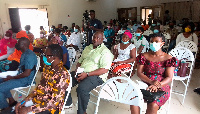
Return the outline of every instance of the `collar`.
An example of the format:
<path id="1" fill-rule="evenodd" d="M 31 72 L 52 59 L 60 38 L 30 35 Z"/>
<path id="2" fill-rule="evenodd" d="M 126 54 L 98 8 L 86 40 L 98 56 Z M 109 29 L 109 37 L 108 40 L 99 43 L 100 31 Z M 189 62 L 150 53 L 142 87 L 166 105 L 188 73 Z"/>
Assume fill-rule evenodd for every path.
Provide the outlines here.
<path id="1" fill-rule="evenodd" d="M 100 48 L 104 46 L 104 43 L 100 44 L 102 45 L 97 46 L 97 48 L 95 48 L 96 49 Z M 93 44 L 91 44 L 88 46 L 92 49 L 94 49 L 93 47 Z"/>
<path id="2" fill-rule="evenodd" d="M 142 40 L 143 38 L 143 34 L 140 39 L 138 39 L 137 35 L 136 38 L 137 42 L 139 40 Z"/>

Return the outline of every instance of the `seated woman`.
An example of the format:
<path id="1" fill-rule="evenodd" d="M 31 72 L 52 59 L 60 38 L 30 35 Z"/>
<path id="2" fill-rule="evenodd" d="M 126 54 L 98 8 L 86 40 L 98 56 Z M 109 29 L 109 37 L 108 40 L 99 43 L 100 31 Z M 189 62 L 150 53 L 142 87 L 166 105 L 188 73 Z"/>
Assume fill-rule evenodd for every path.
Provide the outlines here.
<path id="1" fill-rule="evenodd" d="M 125 31 L 122 37 L 122 41 L 120 42 L 123 42 L 117 45 L 116 46 L 117 49 L 115 49 L 114 56 L 114 60 L 112 64 L 109 72 L 108 79 L 113 77 L 116 76 L 121 76 L 121 72 L 122 72 L 131 68 L 131 64 L 129 63 L 133 63 L 136 59 L 136 50 L 135 45 L 130 42 L 130 40 L 132 37 L 132 35 L 128 29 L 127 31 Z"/>
<path id="2" fill-rule="evenodd" d="M 161 48 L 164 44 L 164 36 L 160 33 L 156 34 L 152 34 L 151 36 L 150 43 L 150 47 L 151 51 L 141 54 L 137 57 L 137 74 L 139 78 L 143 81 L 148 84 L 148 86 L 147 90 L 150 90 L 150 92 L 156 92 L 160 90 L 164 91 L 167 93 L 165 94 L 157 100 L 151 103 L 147 103 L 147 107 L 146 114 L 157 114 L 158 109 L 163 105 L 164 105 L 167 100 L 169 99 L 170 95 L 170 86 L 168 85 L 172 80 L 174 72 L 176 66 L 178 66 L 178 60 L 174 57 L 172 57 L 166 53 L 164 53 L 161 49 Z M 139 107 L 135 106 L 131 105 L 133 106 L 130 106 L 131 110 L 131 114 L 139 114 Z"/>
<path id="3" fill-rule="evenodd" d="M 15 48 L 15 44 L 17 43 L 17 40 L 12 38 L 12 32 L 13 31 L 10 30 L 6 31 L 6 33 L 3 39 L 0 40 L 0 60 L 2 60 L 7 58 L 9 58 L 7 57 L 13 53 Z"/>
<path id="4" fill-rule="evenodd" d="M 183 33 L 180 33 L 177 37 L 176 41 L 176 45 L 180 42 L 186 40 L 193 41 L 198 47 L 198 38 L 196 34 L 194 32 L 194 24 L 192 23 L 185 23 L 185 25 L 184 23 L 182 27 L 183 29 Z"/>
<path id="5" fill-rule="evenodd" d="M 62 58 L 62 48 L 57 44 L 53 44 L 49 46 L 48 46 L 43 57 L 43 60 L 46 65 L 45 66 L 43 70 L 42 77 L 39 84 L 38 85 L 35 89 L 35 90 L 30 93 L 24 100 L 20 102 L 15 106 L 15 110 L 16 114 L 26 114 L 30 112 L 38 114 L 60 114 L 61 111 L 63 107 L 65 99 L 65 92 L 68 87 L 70 80 L 70 76 L 68 71 L 63 67 Z"/>
<path id="6" fill-rule="evenodd" d="M 68 51 L 66 47 L 62 46 L 61 47 L 63 50 L 63 57 L 62 58 L 63 64 L 68 71 L 70 68 L 70 64 Z M 57 36 L 55 36 L 51 38 L 49 44 L 49 45 L 53 44 L 57 44 L 62 45 L 62 42 L 61 42 L 59 37 Z"/>

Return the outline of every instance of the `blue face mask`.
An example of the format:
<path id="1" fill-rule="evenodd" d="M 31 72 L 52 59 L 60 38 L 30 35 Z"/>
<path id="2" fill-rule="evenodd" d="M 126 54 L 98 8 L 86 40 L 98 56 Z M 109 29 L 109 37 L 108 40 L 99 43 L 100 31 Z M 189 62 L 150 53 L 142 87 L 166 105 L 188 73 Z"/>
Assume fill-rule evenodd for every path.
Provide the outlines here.
<path id="1" fill-rule="evenodd" d="M 43 60 L 45 64 L 50 66 L 51 64 L 52 62 L 53 64 L 54 59 L 51 63 L 48 62 L 46 57 L 44 56 L 43 55 Z"/>
<path id="2" fill-rule="evenodd" d="M 77 34 L 78 30 L 79 29 L 74 29 L 74 33 L 75 31 Z"/>
<path id="3" fill-rule="evenodd" d="M 156 24 L 152 24 L 152 26 L 156 26 Z"/>
<path id="4" fill-rule="evenodd" d="M 122 41 L 123 44 L 128 44 L 129 42 L 130 41 L 124 42 Z"/>
<path id="5" fill-rule="evenodd" d="M 25 32 L 28 34 L 28 31 Z"/>
<path id="6" fill-rule="evenodd" d="M 160 24 L 161 23 L 157 23 L 158 27 Z"/>
<path id="7" fill-rule="evenodd" d="M 140 36 L 142 34 L 140 33 L 136 33 L 136 36 Z"/>
<path id="8" fill-rule="evenodd" d="M 160 32 L 156 29 L 155 28 L 154 33 L 158 33 Z"/>
<path id="9" fill-rule="evenodd" d="M 50 31 L 53 31 L 53 29 L 52 27 Z"/>

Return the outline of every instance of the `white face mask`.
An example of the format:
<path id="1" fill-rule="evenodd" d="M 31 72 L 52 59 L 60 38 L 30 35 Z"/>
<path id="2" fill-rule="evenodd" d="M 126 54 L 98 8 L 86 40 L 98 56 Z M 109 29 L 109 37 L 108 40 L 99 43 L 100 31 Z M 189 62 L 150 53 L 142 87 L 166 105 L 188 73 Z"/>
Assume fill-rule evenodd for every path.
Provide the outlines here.
<path id="1" fill-rule="evenodd" d="M 157 52 L 162 46 L 161 45 L 160 47 L 161 43 L 152 42 L 154 43 L 150 43 L 150 48 L 153 52 Z"/>
<path id="2" fill-rule="evenodd" d="M 11 37 L 4 36 L 5 39 L 9 39 Z"/>
<path id="3" fill-rule="evenodd" d="M 42 34 L 40 34 L 40 38 L 43 38 L 45 36 Z"/>

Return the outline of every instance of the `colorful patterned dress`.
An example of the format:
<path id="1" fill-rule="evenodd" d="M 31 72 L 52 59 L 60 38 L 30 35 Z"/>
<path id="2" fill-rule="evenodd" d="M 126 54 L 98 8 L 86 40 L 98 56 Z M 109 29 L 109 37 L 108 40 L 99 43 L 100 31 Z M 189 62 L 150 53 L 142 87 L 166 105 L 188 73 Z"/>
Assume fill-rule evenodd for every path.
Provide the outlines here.
<path id="1" fill-rule="evenodd" d="M 144 75 L 146 75 L 149 79 L 153 80 L 157 80 L 160 81 L 164 80 L 165 76 L 165 73 L 166 67 L 174 67 L 178 66 L 178 60 L 174 57 L 173 57 L 170 59 L 163 61 L 157 62 L 153 62 L 148 60 L 144 57 L 145 56 L 141 54 L 137 57 L 137 61 L 138 65 L 144 65 Z M 158 99 L 159 100 L 157 100 L 153 102 L 155 103 L 160 107 L 169 99 L 170 95 L 170 86 L 168 85 L 164 86 L 161 89 L 167 93 Z M 151 84 L 146 83 L 149 85 Z"/>

